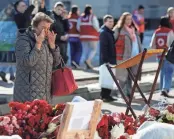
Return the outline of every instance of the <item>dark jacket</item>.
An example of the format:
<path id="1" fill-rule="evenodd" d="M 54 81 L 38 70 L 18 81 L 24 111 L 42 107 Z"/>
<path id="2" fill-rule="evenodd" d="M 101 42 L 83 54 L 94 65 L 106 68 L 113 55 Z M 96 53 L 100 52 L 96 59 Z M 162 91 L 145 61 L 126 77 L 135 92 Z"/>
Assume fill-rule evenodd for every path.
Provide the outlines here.
<path id="1" fill-rule="evenodd" d="M 68 19 L 64 19 L 60 16 L 56 15 L 55 12 L 52 12 L 50 16 L 55 22 L 51 25 L 51 29 L 56 33 L 57 33 L 56 40 L 56 44 L 63 43 L 65 42 L 63 41 L 62 40 L 61 42 L 60 37 L 67 34 L 65 33 L 68 33 L 69 29 L 69 24 Z"/>
<path id="2" fill-rule="evenodd" d="M 69 30 L 69 23 L 68 19 L 64 19 L 60 16 L 58 15 L 53 11 L 47 11 L 45 7 L 43 10 L 42 8 L 42 12 L 43 12 L 51 17 L 54 21 L 54 22 L 51 26 L 51 30 L 53 30 L 56 34 L 57 32 L 56 40 L 56 44 L 60 46 L 62 42 L 63 43 L 67 43 L 67 41 L 63 41 L 59 38 L 62 38 L 60 37 L 67 34 Z"/>
<path id="3" fill-rule="evenodd" d="M 24 13 L 21 13 L 17 12 L 14 17 L 14 20 L 17 26 L 17 28 L 18 28 L 20 33 L 24 33 L 27 28 L 31 25 L 31 21 L 32 17 L 31 17 L 33 9 L 34 11 L 35 6 L 34 5 L 30 5 Z"/>
<path id="4" fill-rule="evenodd" d="M 100 33 L 99 40 L 100 38 L 100 65 L 101 65 L 105 63 L 116 64 L 116 55 L 115 44 L 115 40 L 113 34 L 114 32 L 105 26 L 102 26 Z"/>
<path id="5" fill-rule="evenodd" d="M 14 101 L 24 102 L 27 101 L 31 101 L 35 99 L 44 99 L 50 102 L 51 98 L 51 85 L 52 69 L 60 64 L 61 59 L 60 57 L 59 46 L 55 49 L 50 49 L 46 39 L 45 41 L 44 41 L 40 50 L 39 51 L 36 47 L 36 42 L 35 38 L 34 33 L 31 29 L 29 29 L 24 33 L 19 35 L 17 39 L 16 46 L 16 77 L 14 89 Z"/>

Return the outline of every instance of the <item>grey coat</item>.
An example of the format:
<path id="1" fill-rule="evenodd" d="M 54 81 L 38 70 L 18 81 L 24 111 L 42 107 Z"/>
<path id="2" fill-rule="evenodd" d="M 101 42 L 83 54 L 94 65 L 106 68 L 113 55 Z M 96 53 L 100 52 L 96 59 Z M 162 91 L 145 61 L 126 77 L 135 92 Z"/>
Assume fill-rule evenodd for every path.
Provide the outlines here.
<path id="1" fill-rule="evenodd" d="M 48 44 L 46 40 L 44 41 L 40 50 L 39 51 L 36 47 L 36 42 L 35 38 L 34 33 L 31 29 L 28 29 L 24 34 L 20 34 L 17 39 L 16 46 L 16 77 L 14 91 L 14 101 L 23 102 L 27 101 L 31 101 L 35 99 L 43 99 L 48 101 L 49 103 L 51 100 L 51 85 L 52 69 L 60 64 L 61 58 L 58 46 L 56 49 L 50 49 Z"/>
<path id="2" fill-rule="evenodd" d="M 128 32 L 123 28 L 124 29 L 121 29 L 120 33 L 121 35 L 125 35 L 125 47 L 123 56 L 123 60 L 117 60 L 117 64 L 119 64 L 126 60 L 129 60 L 127 59 L 131 58 L 132 48 L 132 41 L 130 36 Z M 116 76 L 118 80 L 123 81 L 123 82 L 127 80 L 128 76 L 128 73 L 126 69 L 116 69 Z M 139 52 L 143 51 L 142 50 L 140 39 L 138 33 L 136 32 L 137 39 L 139 48 Z M 117 38 L 119 34 L 119 33 L 118 29 L 113 30 L 114 32 L 114 38 L 117 39 Z M 139 66 L 135 66 L 131 68 L 131 69 L 135 75 L 137 72 L 137 67 Z"/>

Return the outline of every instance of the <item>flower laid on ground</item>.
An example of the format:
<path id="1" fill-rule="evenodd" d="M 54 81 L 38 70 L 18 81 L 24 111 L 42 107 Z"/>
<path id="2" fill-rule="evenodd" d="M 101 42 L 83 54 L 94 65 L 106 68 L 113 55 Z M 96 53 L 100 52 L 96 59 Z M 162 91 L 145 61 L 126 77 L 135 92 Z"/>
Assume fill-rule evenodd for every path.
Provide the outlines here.
<path id="1" fill-rule="evenodd" d="M 152 117 L 156 120 L 154 121 L 162 122 L 163 123 L 174 124 L 174 103 L 173 105 L 169 105 L 166 107 L 167 108 L 161 111 L 154 109 L 155 108 L 150 108 L 149 111 L 149 115 L 148 116 Z"/>
<path id="2" fill-rule="evenodd" d="M 0 117 L 0 135 L 7 135 L 5 136 L 14 135 L 18 135 L 25 139 L 40 139 L 45 137 L 50 138 L 56 138 L 59 130 L 60 123 L 64 109 L 65 109 L 65 104 L 59 104 L 52 106 L 44 100 L 35 100 L 31 102 L 22 103 L 14 102 L 8 103 L 11 109 L 11 113 L 8 115 Z M 136 120 L 131 117 L 126 115 L 122 113 L 114 113 L 110 115 L 103 115 L 97 126 L 97 131 L 96 129 L 95 137 L 99 139 L 130 139 L 131 136 L 136 134 L 138 129 L 144 122 L 149 121 L 156 121 L 165 123 L 174 124 L 174 105 L 168 105 L 165 109 L 161 110 L 154 108 L 149 108 L 145 114 L 139 116 Z"/>
<path id="3" fill-rule="evenodd" d="M 14 130 L 18 130 L 20 128 L 17 122 L 17 120 L 15 116 L 13 116 L 9 115 L 9 116 L 0 117 L 0 135 L 11 135 L 16 131 Z"/>
<path id="4" fill-rule="evenodd" d="M 64 104 L 58 104 L 53 107 L 53 112 L 54 116 L 57 116 L 63 113 L 64 110 L 66 105 Z"/>
<path id="5" fill-rule="evenodd" d="M 125 133 L 125 129 L 123 124 L 121 122 L 119 125 L 115 125 L 111 131 L 111 139 L 116 139 L 123 135 Z"/>
<path id="6" fill-rule="evenodd" d="M 53 107 L 44 100 L 33 100 L 35 101 L 22 103 L 16 102 L 10 102 L 9 105 L 10 109 L 11 107 L 11 111 L 9 116 L 4 116 L 0 117 L 0 135 L 12 135 L 16 134 L 26 139 L 36 139 L 46 132 L 47 134 L 45 135 L 49 135 L 55 131 L 60 123 L 60 116 L 63 112 L 65 105 L 63 104 L 59 104 L 54 107 Z"/>
<path id="7" fill-rule="evenodd" d="M 17 118 L 17 122 L 20 128 L 19 129 L 14 132 L 19 135 L 23 138 L 30 139 L 37 139 L 40 135 L 43 132 L 47 129 L 48 125 L 52 118 L 52 106 L 47 103 L 47 101 L 43 100 L 35 100 L 31 102 L 22 103 L 14 102 L 9 103 L 9 107 L 11 108 L 11 114 Z"/>
<path id="8" fill-rule="evenodd" d="M 126 114 L 120 113 L 122 114 L 116 113 L 115 113 L 111 115 L 104 115 L 100 121 L 97 127 L 97 132 L 98 130 L 99 136 L 103 139 L 117 139 L 117 138 L 119 139 L 122 134 L 123 136 L 120 138 L 126 137 L 123 134 L 126 133 L 130 135 L 131 135 L 135 134 L 138 127 L 138 122 L 131 117 L 129 116 L 124 115 Z"/>

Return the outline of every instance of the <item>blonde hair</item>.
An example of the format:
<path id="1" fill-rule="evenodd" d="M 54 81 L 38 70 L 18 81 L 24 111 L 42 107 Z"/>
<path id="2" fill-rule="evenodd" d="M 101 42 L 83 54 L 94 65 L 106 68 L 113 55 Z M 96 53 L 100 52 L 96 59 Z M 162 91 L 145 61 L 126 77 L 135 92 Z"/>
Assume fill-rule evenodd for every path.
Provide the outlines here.
<path id="1" fill-rule="evenodd" d="M 174 7 L 169 7 L 167 10 L 167 14 L 168 14 L 173 11 L 174 11 Z"/>
<path id="2" fill-rule="evenodd" d="M 54 21 L 47 15 L 41 12 L 39 12 L 39 14 L 38 12 L 32 20 L 31 24 L 33 28 L 38 27 L 38 26 L 41 21 L 45 21 L 49 23 L 54 23 Z"/>
<path id="3" fill-rule="evenodd" d="M 124 12 L 121 16 L 114 28 L 114 29 L 119 28 L 121 28 L 119 29 L 123 28 L 123 27 L 125 23 L 127 15 L 128 16 L 132 16 L 132 14 L 128 12 Z"/>

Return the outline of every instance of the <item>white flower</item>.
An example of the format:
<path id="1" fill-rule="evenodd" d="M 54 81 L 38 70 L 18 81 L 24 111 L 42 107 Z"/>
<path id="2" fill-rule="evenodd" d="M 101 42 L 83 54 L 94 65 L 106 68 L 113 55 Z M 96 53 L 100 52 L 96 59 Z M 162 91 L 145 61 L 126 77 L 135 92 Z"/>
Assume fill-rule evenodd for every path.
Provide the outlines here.
<path id="1" fill-rule="evenodd" d="M 168 110 L 165 110 L 160 113 L 163 115 L 165 115 L 169 113 Z"/>
<path id="2" fill-rule="evenodd" d="M 48 128 L 46 132 L 50 134 L 56 130 L 57 126 L 56 124 L 52 123 L 51 122 L 48 126 Z"/>
<path id="3" fill-rule="evenodd" d="M 157 120 L 159 121 L 157 122 L 161 122 L 162 124 L 163 120 L 161 118 Z"/>
<path id="4" fill-rule="evenodd" d="M 116 138 L 116 139 L 120 137 L 120 136 L 124 134 L 124 125 L 122 124 L 118 124 L 120 125 L 115 125 L 113 129 L 111 131 L 111 136 L 112 138 Z"/>
<path id="5" fill-rule="evenodd" d="M 101 139 L 101 136 L 100 138 L 97 131 L 96 130 L 94 137 L 94 139 Z"/>

